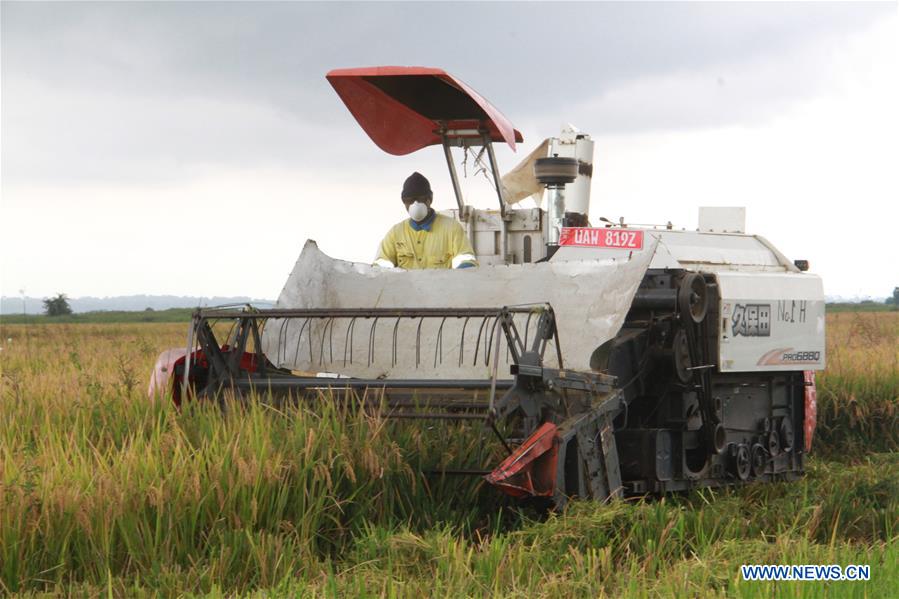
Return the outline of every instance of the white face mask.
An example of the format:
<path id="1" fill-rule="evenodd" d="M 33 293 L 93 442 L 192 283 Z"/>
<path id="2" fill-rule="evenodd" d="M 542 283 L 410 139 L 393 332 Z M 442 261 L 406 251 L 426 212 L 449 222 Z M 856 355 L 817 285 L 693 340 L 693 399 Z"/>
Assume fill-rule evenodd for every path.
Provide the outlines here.
<path id="1" fill-rule="evenodd" d="M 424 202 L 416 201 L 409 206 L 408 211 L 410 217 L 416 222 L 420 222 L 426 218 L 429 212 L 429 208 Z"/>

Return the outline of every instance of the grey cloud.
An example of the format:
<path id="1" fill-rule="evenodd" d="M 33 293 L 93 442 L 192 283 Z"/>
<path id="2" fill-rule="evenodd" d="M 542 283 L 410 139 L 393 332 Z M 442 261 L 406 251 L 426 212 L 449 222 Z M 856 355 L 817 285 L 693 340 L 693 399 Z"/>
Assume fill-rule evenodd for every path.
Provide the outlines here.
<path id="1" fill-rule="evenodd" d="M 188 177 L 196 168 L 281 165 L 327 169 L 338 152 L 343 160 L 375 160 L 378 151 L 366 141 L 323 77 L 330 68 L 379 64 L 419 64 L 444 67 L 481 91 L 515 122 L 550 119 L 554 129 L 566 110 L 589 98 L 603 98 L 639 80 L 671 74 L 721 73 L 725 81 L 732 79 L 733 65 L 783 56 L 859 29 L 896 7 L 882 4 L 833 4 L 407 3 L 389 4 L 263 3 L 94 3 L 48 4 L 4 3 L 2 24 L 3 166 L 5 184 L 52 180 L 163 182 Z M 815 91 L 814 73 L 784 73 L 765 82 L 776 88 L 733 99 L 727 107 L 708 102 L 705 109 L 644 118 L 613 102 L 606 113 L 621 131 L 669 127 L 679 119 L 691 127 L 756 117 L 766 102 L 779 103 Z"/>
<path id="2" fill-rule="evenodd" d="M 120 3 L 74 4 L 6 4 L 3 23 L 4 69 L 22 64 L 65 86 L 109 88 L 119 93 L 238 94 L 300 111 L 298 100 L 317 95 L 325 70 L 346 65 L 426 63 L 447 65 L 512 93 L 521 92 L 523 81 L 564 81 L 569 94 L 603 89 L 630 78 L 735 61 L 757 55 L 775 55 L 821 35 L 848 32 L 893 9 L 889 5 L 803 4 L 505 3 L 360 3 Z M 522 103 L 554 97 L 553 87 L 531 88 Z"/>

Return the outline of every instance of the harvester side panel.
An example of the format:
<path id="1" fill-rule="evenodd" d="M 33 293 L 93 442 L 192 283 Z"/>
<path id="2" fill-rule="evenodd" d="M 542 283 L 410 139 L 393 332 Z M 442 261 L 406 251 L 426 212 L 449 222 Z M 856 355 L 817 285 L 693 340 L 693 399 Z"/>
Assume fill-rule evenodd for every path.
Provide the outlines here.
<path id="1" fill-rule="evenodd" d="M 721 290 L 720 355 L 720 368 L 722 372 L 822 370 L 825 364 L 825 306 L 821 279 L 814 275 L 799 273 L 722 273 L 716 275 Z"/>

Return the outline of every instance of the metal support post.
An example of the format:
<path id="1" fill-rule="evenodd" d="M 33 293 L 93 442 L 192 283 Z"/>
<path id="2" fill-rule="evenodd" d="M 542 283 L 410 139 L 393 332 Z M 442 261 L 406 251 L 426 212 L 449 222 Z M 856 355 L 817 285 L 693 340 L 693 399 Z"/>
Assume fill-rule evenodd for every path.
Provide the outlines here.
<path id="1" fill-rule="evenodd" d="M 448 139 L 445 133 L 442 134 L 444 152 L 447 163 L 449 169 L 453 187 L 459 211 L 459 216 L 461 221 L 465 216 L 465 206 L 459 181 L 452 155 Z"/>
<path id="2" fill-rule="evenodd" d="M 500 245 L 501 259 L 504 264 L 508 261 L 508 224 L 506 210 L 506 202 L 504 198 L 504 192 L 492 142 L 488 134 L 484 131 L 483 136 L 483 143 L 487 150 L 490 165 L 496 191 L 500 206 L 501 226 Z"/>

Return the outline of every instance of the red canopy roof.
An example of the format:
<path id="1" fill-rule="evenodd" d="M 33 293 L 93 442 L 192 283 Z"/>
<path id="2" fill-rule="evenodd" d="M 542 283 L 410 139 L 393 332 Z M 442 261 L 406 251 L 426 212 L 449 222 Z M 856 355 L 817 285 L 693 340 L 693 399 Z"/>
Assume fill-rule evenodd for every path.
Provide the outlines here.
<path id="1" fill-rule="evenodd" d="M 502 114 L 475 91 L 459 80 L 440 69 L 423 67 L 386 67 L 377 67 L 331 70 L 326 77 L 360 125 L 379 147 L 390 154 L 405 155 L 428 146 L 443 143 L 439 131 L 443 128 L 452 130 L 485 128 L 493 142 L 506 142 L 514 151 L 516 142 L 523 142 L 522 136 Z"/>

